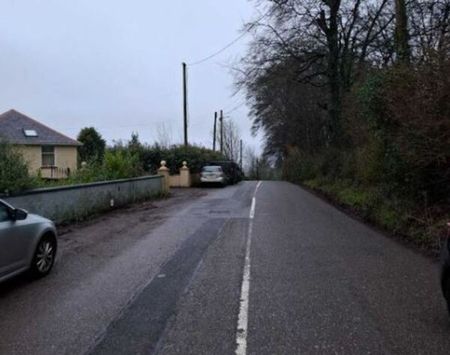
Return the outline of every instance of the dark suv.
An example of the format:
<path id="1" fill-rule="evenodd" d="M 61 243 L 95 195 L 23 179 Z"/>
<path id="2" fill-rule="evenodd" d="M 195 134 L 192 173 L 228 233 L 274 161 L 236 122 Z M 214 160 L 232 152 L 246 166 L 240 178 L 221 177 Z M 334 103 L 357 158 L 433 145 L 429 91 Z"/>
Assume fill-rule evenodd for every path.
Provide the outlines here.
<path id="1" fill-rule="evenodd" d="M 447 237 L 442 247 L 441 252 L 441 260 L 442 264 L 441 273 L 441 285 L 444 296 L 447 302 L 448 310 L 450 314 L 450 244 L 449 240 L 450 234 L 450 222 L 447 224 L 448 228 Z"/>

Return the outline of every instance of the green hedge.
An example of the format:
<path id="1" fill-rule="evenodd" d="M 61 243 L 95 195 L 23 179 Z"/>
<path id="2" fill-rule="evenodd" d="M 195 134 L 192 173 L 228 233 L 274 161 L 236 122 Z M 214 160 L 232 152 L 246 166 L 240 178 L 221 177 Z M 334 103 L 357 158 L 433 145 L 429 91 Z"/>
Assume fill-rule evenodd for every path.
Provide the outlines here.
<path id="1" fill-rule="evenodd" d="M 138 156 L 143 170 L 154 174 L 160 166 L 160 161 L 165 160 L 172 175 L 178 173 L 183 161 L 186 161 L 192 173 L 198 173 L 203 165 L 210 161 L 225 160 L 227 159 L 219 152 L 215 152 L 207 148 L 195 146 L 188 146 L 176 145 L 169 148 L 164 148 L 157 145 L 151 146 L 141 146 L 134 149 Z"/>
<path id="2" fill-rule="evenodd" d="M 28 167 L 22 155 L 12 146 L 6 142 L 0 140 L 0 194 L 5 193 L 13 193 L 32 187 L 34 183 L 32 178 L 28 175 Z"/>

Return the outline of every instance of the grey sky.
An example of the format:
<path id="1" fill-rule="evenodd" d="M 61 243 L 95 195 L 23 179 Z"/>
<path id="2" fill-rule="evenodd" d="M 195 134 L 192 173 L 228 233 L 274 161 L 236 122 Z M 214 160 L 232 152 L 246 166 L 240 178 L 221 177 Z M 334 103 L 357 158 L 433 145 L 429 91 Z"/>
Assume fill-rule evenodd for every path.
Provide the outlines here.
<path id="1" fill-rule="evenodd" d="M 137 131 L 142 141 L 153 142 L 163 127 L 172 132 L 172 143 L 180 143 L 182 138 L 181 61 L 192 63 L 216 51 L 238 36 L 243 23 L 256 15 L 253 6 L 246 0 L 174 0 L 170 1 L 126 0 L 2 0 L 0 8 L 0 75 L 1 81 L 0 112 L 14 108 L 74 138 L 83 126 L 95 126 L 109 142 L 114 139 L 129 139 L 132 131 Z M 247 38 L 242 39 L 222 54 L 202 64 L 189 68 L 189 85 L 190 141 L 209 146 L 214 110 L 222 108 L 228 110 L 242 103 L 242 96 L 233 97 L 232 77 L 223 64 L 228 64 L 244 53 Z M 232 113 L 232 117 L 238 124 L 247 145 L 259 146 L 259 141 L 250 137 L 250 122 L 247 116 L 247 108 L 243 105 Z"/>

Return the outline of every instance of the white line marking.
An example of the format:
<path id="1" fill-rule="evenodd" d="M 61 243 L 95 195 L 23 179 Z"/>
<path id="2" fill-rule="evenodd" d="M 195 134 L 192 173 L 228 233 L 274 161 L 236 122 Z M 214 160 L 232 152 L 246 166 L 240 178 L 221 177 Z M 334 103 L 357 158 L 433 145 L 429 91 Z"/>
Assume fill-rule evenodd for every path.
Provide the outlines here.
<path id="1" fill-rule="evenodd" d="M 239 311 L 237 328 L 236 341 L 237 346 L 235 352 L 236 355 L 246 355 L 247 351 L 248 322 L 249 306 L 250 277 L 251 265 L 250 254 L 253 229 L 253 224 L 256 207 L 256 193 L 262 182 L 260 180 L 257 184 L 252 201 L 249 216 L 249 226 L 247 238 L 243 276 L 240 299 L 240 311 Z"/>
<path id="2" fill-rule="evenodd" d="M 254 196 L 252 199 L 252 201 L 250 211 L 249 217 L 250 219 L 254 219 L 255 212 L 255 208 L 256 200 Z"/>
<path id="3" fill-rule="evenodd" d="M 243 279 L 241 288 L 240 305 L 240 309 L 238 319 L 236 341 L 237 345 L 236 352 L 235 350 L 236 355 L 246 355 L 247 347 L 248 321 L 249 302 L 250 280 L 250 266 L 251 268 L 250 256 L 251 242 L 253 226 L 253 218 L 251 214 L 250 218 L 249 227 L 246 246 L 245 261 L 243 275 Z M 254 206 L 255 199 L 253 197 L 252 206 Z"/>
<path id="4" fill-rule="evenodd" d="M 259 181 L 256 186 L 254 195 L 256 195 L 256 194 L 262 183 L 262 181 Z"/>

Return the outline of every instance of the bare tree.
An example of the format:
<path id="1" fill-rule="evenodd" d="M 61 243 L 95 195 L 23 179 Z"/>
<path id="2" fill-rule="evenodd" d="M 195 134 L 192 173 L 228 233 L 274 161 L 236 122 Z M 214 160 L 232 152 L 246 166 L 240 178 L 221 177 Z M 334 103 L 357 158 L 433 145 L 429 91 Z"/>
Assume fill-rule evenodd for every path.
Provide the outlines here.
<path id="1" fill-rule="evenodd" d="M 173 141 L 172 132 L 170 125 L 169 126 L 165 123 L 160 123 L 157 125 L 156 132 L 157 136 L 156 143 L 163 148 L 169 148 L 172 144 Z"/>
<path id="2" fill-rule="evenodd" d="M 232 160 L 238 162 L 239 158 L 240 144 L 240 140 L 241 138 L 239 128 L 234 122 L 234 121 L 229 118 L 224 118 L 223 123 L 223 153 L 227 159 Z M 216 133 L 216 141 L 220 143 L 221 139 L 220 134 L 220 129 L 218 129 Z"/>
<path id="3" fill-rule="evenodd" d="M 257 168 L 258 161 L 258 157 L 254 149 L 255 148 L 248 146 L 250 147 L 246 147 L 245 152 L 244 169 L 245 173 L 248 178 L 253 179 L 258 175 L 258 166 Z"/>
<path id="4" fill-rule="evenodd" d="M 410 27 L 410 38 L 411 54 L 414 60 L 419 63 L 432 61 L 436 53 L 441 61 L 450 56 L 450 0 L 418 0 L 409 2 L 407 8 Z"/>
<path id="5" fill-rule="evenodd" d="M 242 61 L 242 66 L 238 73 L 238 83 L 255 82 L 258 77 L 265 76 L 273 68 L 282 63 L 290 62 L 295 68 L 293 79 L 301 83 L 317 87 L 325 87 L 327 91 L 327 101 L 319 105 L 328 112 L 328 119 L 325 123 L 326 134 L 330 143 L 336 143 L 342 138 L 341 129 L 341 111 L 343 94 L 348 91 L 359 71 L 372 63 L 384 63 L 391 60 L 393 51 L 389 41 L 381 38 L 390 38 L 393 31 L 394 17 L 392 4 L 389 0 L 357 1 L 343 0 L 265 0 L 268 8 L 266 15 L 249 25 L 255 36 L 248 54 Z"/>

